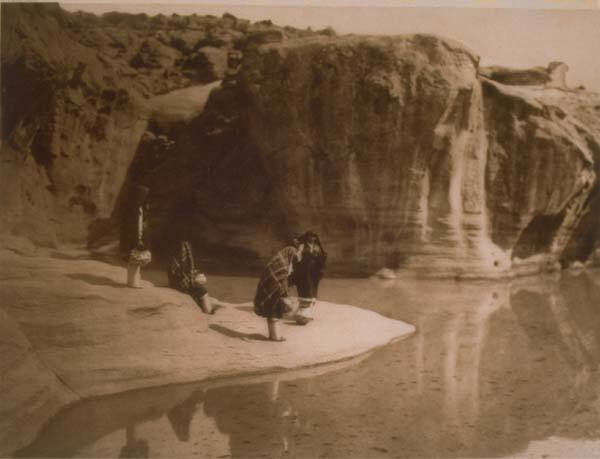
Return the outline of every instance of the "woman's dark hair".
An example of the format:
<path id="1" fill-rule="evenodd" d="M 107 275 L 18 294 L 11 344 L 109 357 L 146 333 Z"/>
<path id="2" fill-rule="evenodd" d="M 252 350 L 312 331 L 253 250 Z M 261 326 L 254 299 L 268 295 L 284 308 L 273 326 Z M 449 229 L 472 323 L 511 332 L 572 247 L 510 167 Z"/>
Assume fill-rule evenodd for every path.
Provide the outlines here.
<path id="1" fill-rule="evenodd" d="M 305 243 L 311 240 L 319 241 L 318 235 L 314 232 L 309 230 L 310 231 L 305 232 L 302 236 L 300 236 L 299 240 L 301 243 Z"/>
<path id="2" fill-rule="evenodd" d="M 149 188 L 143 185 L 137 184 L 132 186 L 132 199 L 136 206 L 143 206 L 147 202 L 149 193 L 150 192 Z"/>

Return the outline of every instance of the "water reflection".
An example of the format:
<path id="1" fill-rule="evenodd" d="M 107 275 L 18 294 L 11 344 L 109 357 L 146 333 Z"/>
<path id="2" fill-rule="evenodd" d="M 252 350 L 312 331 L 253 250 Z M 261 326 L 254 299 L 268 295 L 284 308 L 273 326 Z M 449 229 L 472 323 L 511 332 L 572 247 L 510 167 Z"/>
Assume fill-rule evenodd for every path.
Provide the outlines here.
<path id="1" fill-rule="evenodd" d="M 149 446 L 147 441 L 143 439 L 138 439 L 136 436 L 136 424 L 132 424 L 126 427 L 126 444 L 122 447 L 120 451 L 119 458 L 149 458 Z"/>
<path id="2" fill-rule="evenodd" d="M 205 390 L 200 389 L 191 394 L 188 398 L 168 411 L 167 417 L 176 436 L 179 441 L 186 442 L 190 440 L 190 430 L 192 418 L 204 400 L 205 396 Z"/>
<path id="3" fill-rule="evenodd" d="M 481 457 L 513 455 L 526 452 L 531 447 L 548 455 L 560 450 L 561 441 L 568 443 L 571 456 L 589 456 L 600 440 L 600 388 L 597 369 L 600 356 L 600 272 L 549 278 L 521 279 L 506 283 L 400 282 L 380 286 L 376 281 L 330 280 L 322 285 L 324 298 L 363 306 L 417 325 L 415 336 L 377 351 L 373 356 L 327 373 L 310 377 L 270 376 L 254 383 L 214 387 L 191 385 L 137 392 L 83 403 L 67 410 L 50 424 L 31 445 L 18 453 L 23 455 L 127 457 L 135 456 L 268 457 L 395 457 Z"/>

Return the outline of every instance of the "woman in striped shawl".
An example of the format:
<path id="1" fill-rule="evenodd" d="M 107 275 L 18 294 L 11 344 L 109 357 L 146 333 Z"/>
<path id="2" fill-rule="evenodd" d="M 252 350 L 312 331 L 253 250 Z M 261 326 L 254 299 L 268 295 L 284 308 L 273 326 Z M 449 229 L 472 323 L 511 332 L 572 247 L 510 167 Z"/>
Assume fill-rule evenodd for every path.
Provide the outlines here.
<path id="1" fill-rule="evenodd" d="M 290 246 L 282 249 L 269 261 L 263 272 L 258 284 L 254 302 L 254 312 L 258 315 L 267 319 L 269 332 L 269 339 L 276 341 L 284 341 L 279 329 L 279 321 L 283 316 L 287 309 L 288 285 L 288 278 L 292 271 L 293 262 L 299 255 L 299 250 L 294 247 Z"/>
<path id="2" fill-rule="evenodd" d="M 207 290 L 203 285 L 206 281 L 206 276 L 195 269 L 192 249 L 191 244 L 187 241 L 181 241 L 178 246 L 170 262 L 168 273 L 169 286 L 184 293 L 189 294 L 202 309 L 206 313 L 212 314 L 214 311 Z"/>

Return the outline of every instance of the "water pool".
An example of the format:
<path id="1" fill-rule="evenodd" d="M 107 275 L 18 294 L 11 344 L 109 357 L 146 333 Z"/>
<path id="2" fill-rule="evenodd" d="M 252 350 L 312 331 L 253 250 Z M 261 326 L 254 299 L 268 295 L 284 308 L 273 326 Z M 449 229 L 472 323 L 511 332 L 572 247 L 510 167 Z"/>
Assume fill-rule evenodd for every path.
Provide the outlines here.
<path id="1" fill-rule="evenodd" d="M 143 390 L 82 402 L 67 408 L 53 419 L 31 444 L 15 453 L 20 456 L 99 457 L 459 457 L 552 456 L 587 457 L 600 455 L 600 388 L 598 372 L 600 357 L 600 271 L 591 271 L 552 277 L 527 278 L 504 282 L 468 282 L 403 280 L 390 283 L 367 279 L 325 279 L 319 295 L 325 300 L 356 305 L 414 324 L 418 331 L 411 337 L 344 364 L 308 374 L 278 374 L 247 381 L 230 381 L 224 386 L 192 384 Z M 224 300 L 238 302 L 250 300 L 256 280 L 247 278 L 211 277 L 211 293 Z"/>

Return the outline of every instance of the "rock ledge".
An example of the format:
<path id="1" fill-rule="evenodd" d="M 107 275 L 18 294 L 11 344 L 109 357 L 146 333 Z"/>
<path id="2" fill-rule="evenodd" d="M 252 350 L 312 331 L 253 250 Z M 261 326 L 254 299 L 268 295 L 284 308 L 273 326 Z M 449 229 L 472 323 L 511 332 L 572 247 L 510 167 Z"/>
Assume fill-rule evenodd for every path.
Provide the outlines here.
<path id="1" fill-rule="evenodd" d="M 205 316 L 190 298 L 170 289 L 157 287 L 145 280 L 143 289 L 129 289 L 123 286 L 125 268 L 67 253 L 28 253 L 14 249 L 0 251 L 0 295 L 2 299 L 0 327 L 4 338 L 0 344 L 1 361 L 0 422 L 0 456 L 11 453 L 32 440 L 44 423 L 66 405 L 82 399 L 145 387 L 296 369 L 342 360 L 362 354 L 413 332 L 413 326 L 383 317 L 373 312 L 349 306 L 319 302 L 316 311 L 316 320 L 307 326 L 283 325 L 287 342 L 275 343 L 266 340 L 266 322 L 252 313 L 251 303 L 227 304 L 213 316 Z"/>

